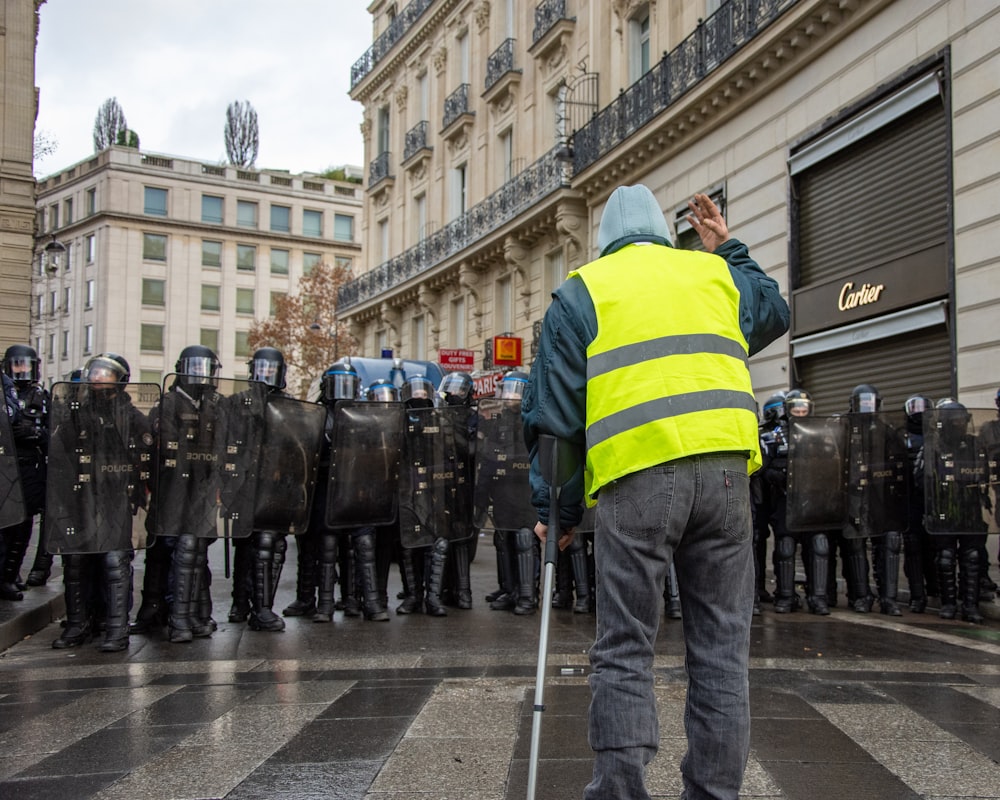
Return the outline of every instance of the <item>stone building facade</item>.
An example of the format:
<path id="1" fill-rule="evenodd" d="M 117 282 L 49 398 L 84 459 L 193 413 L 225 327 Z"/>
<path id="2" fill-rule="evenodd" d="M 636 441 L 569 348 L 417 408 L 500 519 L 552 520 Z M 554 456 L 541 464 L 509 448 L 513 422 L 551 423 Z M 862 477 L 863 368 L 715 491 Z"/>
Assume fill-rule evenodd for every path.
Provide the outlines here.
<path id="1" fill-rule="evenodd" d="M 888 409 L 917 391 L 989 407 L 1000 380 L 1000 269 L 997 194 L 1000 183 L 1000 9 L 993 3 L 956 0 L 613 0 L 603 4 L 577 0 L 413 0 L 409 3 L 372 2 L 373 43 L 351 70 L 351 96 L 363 104 L 367 169 L 363 237 L 371 268 L 342 290 L 339 310 L 369 355 L 387 347 L 406 357 L 435 359 L 440 349 L 473 349 L 477 369 L 492 366 L 492 336 L 509 333 L 522 339 L 527 364 L 552 290 L 569 270 L 595 257 L 596 229 L 607 197 L 618 184 L 645 183 L 655 192 L 681 247 L 697 246 L 683 215 L 691 193 L 709 191 L 723 206 L 732 231 L 785 290 L 793 311 L 792 331 L 753 359 L 751 367 L 758 398 L 794 385 L 811 390 L 822 413 L 844 410 L 851 387 L 864 381 L 878 384 Z"/>

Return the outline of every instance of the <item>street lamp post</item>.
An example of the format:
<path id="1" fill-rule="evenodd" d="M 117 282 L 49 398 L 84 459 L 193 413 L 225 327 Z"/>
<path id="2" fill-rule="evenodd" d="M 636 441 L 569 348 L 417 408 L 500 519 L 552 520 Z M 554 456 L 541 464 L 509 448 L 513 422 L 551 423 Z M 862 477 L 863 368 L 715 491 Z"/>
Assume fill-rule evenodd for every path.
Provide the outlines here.
<path id="1" fill-rule="evenodd" d="M 332 333 L 328 332 L 328 335 L 333 339 L 334 345 L 334 360 L 335 362 L 339 360 L 339 348 L 338 325 L 335 317 L 333 323 Z M 317 318 L 310 326 L 310 330 L 317 331 L 322 331 L 323 329 Z"/>

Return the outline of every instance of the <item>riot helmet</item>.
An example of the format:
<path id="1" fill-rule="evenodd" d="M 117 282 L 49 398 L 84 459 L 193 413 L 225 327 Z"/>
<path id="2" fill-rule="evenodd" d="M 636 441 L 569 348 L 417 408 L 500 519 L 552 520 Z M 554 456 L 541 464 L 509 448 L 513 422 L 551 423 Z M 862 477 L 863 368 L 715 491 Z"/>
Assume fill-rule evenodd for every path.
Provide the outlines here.
<path id="1" fill-rule="evenodd" d="M 352 400 L 357 398 L 360 384 L 360 379 L 356 369 L 349 361 L 340 361 L 331 365 L 324 373 L 321 380 L 322 401 L 329 404 L 339 400 Z"/>
<path id="2" fill-rule="evenodd" d="M 83 371 L 83 381 L 88 383 L 107 384 L 128 384 L 130 377 L 130 368 L 125 358 L 118 354 L 107 352 L 95 356 L 88 360 Z"/>
<path id="3" fill-rule="evenodd" d="M 410 408 L 422 408 L 433 407 L 435 394 L 433 385 L 429 379 L 423 375 L 408 377 L 400 392 L 400 399 Z"/>
<path id="4" fill-rule="evenodd" d="M 810 416 L 813 410 L 813 402 L 809 394 L 805 390 L 797 389 L 793 389 L 786 394 L 783 405 L 786 418 Z"/>
<path id="5" fill-rule="evenodd" d="M 376 402 L 399 402 L 399 391 L 392 382 L 384 378 L 380 378 L 373 382 L 366 391 L 366 400 Z"/>
<path id="6" fill-rule="evenodd" d="M 907 421 L 911 423 L 919 430 L 922 424 L 923 413 L 932 408 L 932 402 L 930 398 L 924 395 L 919 394 L 915 394 L 906 399 L 904 403 L 904 411 Z"/>
<path id="7" fill-rule="evenodd" d="M 874 413 L 879 411 L 881 406 L 881 396 L 876 387 L 870 384 L 860 384 L 853 389 L 850 397 L 849 410 L 852 413 Z"/>
<path id="8" fill-rule="evenodd" d="M 446 405 L 468 406 L 472 403 L 474 386 L 471 376 L 464 372 L 450 372 L 443 378 L 438 388 L 438 393 Z"/>
<path id="9" fill-rule="evenodd" d="M 783 391 L 778 391 L 770 396 L 763 406 L 763 422 L 770 424 L 775 424 L 784 417 L 785 413 L 784 401 L 787 393 Z"/>
<path id="10" fill-rule="evenodd" d="M 964 405 L 950 398 L 946 398 L 936 404 L 937 418 L 937 425 L 941 433 L 941 438 L 945 441 L 952 444 L 957 444 L 967 432 L 971 415 Z"/>
<path id="11" fill-rule="evenodd" d="M 284 389 L 286 385 L 285 379 L 286 367 L 284 356 L 278 349 L 271 347 L 263 347 L 256 350 L 247 362 L 249 377 L 251 381 L 263 383 L 276 389 Z"/>
<path id="12" fill-rule="evenodd" d="M 175 365 L 175 372 L 179 375 L 184 376 L 188 384 L 209 384 L 218 375 L 221 365 L 214 351 L 204 345 L 192 345 L 184 348 L 180 354 Z"/>
<path id="13" fill-rule="evenodd" d="M 528 380 L 527 374 L 521 371 L 513 370 L 504 375 L 501 381 L 500 386 L 499 395 L 500 399 L 512 399 L 521 400 L 527 386 Z"/>
<path id="14" fill-rule="evenodd" d="M 4 374 L 11 378 L 18 387 L 23 388 L 40 380 L 40 364 L 36 350 L 28 345 L 24 344 L 16 344 L 8 347 L 4 354 L 2 368 Z"/>

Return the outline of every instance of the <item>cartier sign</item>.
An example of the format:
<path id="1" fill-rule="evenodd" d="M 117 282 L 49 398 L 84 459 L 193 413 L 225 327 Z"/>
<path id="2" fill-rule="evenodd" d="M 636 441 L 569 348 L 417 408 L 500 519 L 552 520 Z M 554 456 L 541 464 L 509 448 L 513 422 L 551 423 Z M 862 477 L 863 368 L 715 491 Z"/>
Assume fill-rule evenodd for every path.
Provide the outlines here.
<path id="1" fill-rule="evenodd" d="M 944 243 L 875 266 L 850 272 L 828 280 L 795 289 L 791 294 L 792 322 L 792 337 L 796 337 L 868 319 L 933 300 L 948 297 L 948 254 Z"/>

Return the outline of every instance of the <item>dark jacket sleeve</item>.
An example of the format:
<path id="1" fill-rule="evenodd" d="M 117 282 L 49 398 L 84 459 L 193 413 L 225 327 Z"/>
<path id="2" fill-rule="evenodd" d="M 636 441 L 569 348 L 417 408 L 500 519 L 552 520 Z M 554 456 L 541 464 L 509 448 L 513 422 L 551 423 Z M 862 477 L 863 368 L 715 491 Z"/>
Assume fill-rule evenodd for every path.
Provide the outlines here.
<path id="1" fill-rule="evenodd" d="M 740 294 L 740 321 L 741 329 L 749 345 L 749 355 L 754 355 L 782 335 L 788 330 L 790 315 L 787 303 L 781 296 L 777 282 L 765 274 L 758 264 L 750 257 L 747 246 L 736 239 L 729 239 L 717 248 L 715 253 L 726 260 L 735 284 Z"/>
<path id="2" fill-rule="evenodd" d="M 549 524 L 549 495 L 548 486 L 540 473 L 537 455 L 539 434 L 550 434 L 577 444 L 582 459 L 574 477 L 562 490 L 560 505 L 560 523 L 563 528 L 575 527 L 583 516 L 583 455 L 585 448 L 586 349 L 596 334 L 596 316 L 591 299 L 581 279 L 571 277 L 553 295 L 553 301 L 545 315 L 539 350 L 536 355 L 522 403 L 522 414 L 526 442 L 531 458 L 531 479 L 532 501 L 541 522 Z"/>

